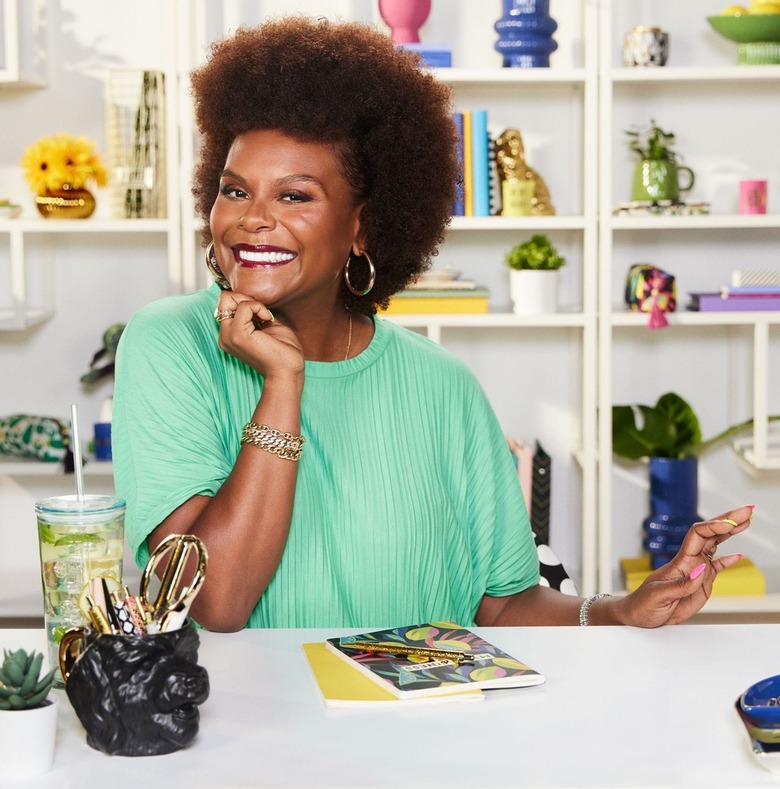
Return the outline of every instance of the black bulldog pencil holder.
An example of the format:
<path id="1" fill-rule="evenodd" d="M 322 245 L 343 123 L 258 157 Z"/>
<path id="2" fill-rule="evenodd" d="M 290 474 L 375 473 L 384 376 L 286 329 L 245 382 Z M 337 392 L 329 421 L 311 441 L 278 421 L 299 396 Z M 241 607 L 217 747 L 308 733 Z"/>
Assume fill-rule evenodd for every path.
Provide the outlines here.
<path id="1" fill-rule="evenodd" d="M 136 756 L 161 755 L 179 750 L 191 744 L 199 730 L 199 706 L 208 698 L 209 680 L 206 670 L 198 664 L 199 636 L 186 613 L 205 576 L 206 554 L 204 545 L 192 535 L 171 535 L 158 546 L 148 563 L 141 580 L 141 593 L 136 597 L 115 592 L 101 596 L 99 586 L 94 589 L 99 599 L 86 594 L 86 605 L 91 627 L 70 629 L 60 641 L 59 660 L 66 693 L 87 735 L 87 742 L 91 747 L 111 755 Z M 153 571 L 169 553 L 170 558 L 161 575 L 159 592 L 153 601 L 149 591 Z M 195 575 L 187 586 L 180 585 L 181 577 L 192 551 L 196 554 Z"/>

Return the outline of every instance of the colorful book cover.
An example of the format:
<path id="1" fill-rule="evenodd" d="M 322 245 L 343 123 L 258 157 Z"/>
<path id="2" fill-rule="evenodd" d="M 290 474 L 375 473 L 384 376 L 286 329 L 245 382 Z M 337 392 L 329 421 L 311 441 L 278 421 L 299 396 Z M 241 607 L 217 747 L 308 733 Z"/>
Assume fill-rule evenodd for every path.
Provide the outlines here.
<path id="1" fill-rule="evenodd" d="M 329 650 L 384 688 L 400 698 L 428 696 L 451 693 L 457 690 L 507 688 L 522 687 L 540 684 L 546 680 L 541 674 L 471 631 L 449 622 L 435 622 L 370 632 L 354 636 L 328 639 L 325 643 Z M 387 647 L 391 651 L 394 647 L 461 652 L 468 655 L 469 663 L 458 663 L 449 659 L 420 654 L 398 655 L 377 651 L 364 651 L 357 647 L 349 647 L 357 641 Z"/>
<path id="2" fill-rule="evenodd" d="M 723 296 L 720 292 L 717 293 L 691 293 L 688 310 L 693 311 L 767 311 L 780 310 L 780 295 Z"/>
<path id="3" fill-rule="evenodd" d="M 487 110 L 473 110 L 471 114 L 471 122 L 472 132 L 471 136 L 474 206 L 474 216 L 490 216 L 490 164 L 489 141 L 487 126 Z"/>
<path id="4" fill-rule="evenodd" d="M 471 111 L 463 111 L 463 138 L 464 142 L 463 149 L 464 210 L 464 216 L 474 216 L 474 195 L 473 172 L 473 155 Z"/>
<path id="5" fill-rule="evenodd" d="M 453 120 L 458 137 L 457 146 L 456 150 L 457 154 L 459 169 L 459 175 L 456 184 L 456 193 L 453 208 L 453 216 L 464 216 L 465 212 L 464 193 L 464 177 L 463 173 L 464 159 L 464 151 L 463 126 L 464 120 L 462 111 L 453 113 Z"/>
<path id="6" fill-rule="evenodd" d="M 364 708 L 371 708 L 402 704 L 466 702 L 484 701 L 484 693 L 478 689 L 434 696 L 401 699 L 349 665 L 327 649 L 325 642 L 303 643 L 304 652 L 325 706 L 329 708 L 359 707 Z"/>

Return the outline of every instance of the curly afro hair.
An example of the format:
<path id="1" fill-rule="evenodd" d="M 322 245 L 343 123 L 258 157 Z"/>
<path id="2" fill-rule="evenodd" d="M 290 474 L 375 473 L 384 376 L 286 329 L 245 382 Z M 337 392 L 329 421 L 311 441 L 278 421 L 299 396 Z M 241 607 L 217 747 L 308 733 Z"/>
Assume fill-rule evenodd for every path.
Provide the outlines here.
<path id="1" fill-rule="evenodd" d="M 370 315 L 430 266 L 451 217 L 458 168 L 450 89 L 419 68 L 419 56 L 395 47 L 388 36 L 364 24 L 293 16 L 242 29 L 213 45 L 209 61 L 191 74 L 197 124 L 202 136 L 200 158 L 194 173 L 193 190 L 206 241 L 210 241 L 209 214 L 218 192 L 220 175 L 233 139 L 250 130 L 273 129 L 303 140 L 333 144 L 343 172 L 358 202 L 364 203 L 361 219 L 364 246 L 377 267 L 376 284 L 367 296 L 357 298 L 342 285 L 345 306 L 353 311 Z M 353 284 L 360 287 L 358 266 L 354 266 Z"/>

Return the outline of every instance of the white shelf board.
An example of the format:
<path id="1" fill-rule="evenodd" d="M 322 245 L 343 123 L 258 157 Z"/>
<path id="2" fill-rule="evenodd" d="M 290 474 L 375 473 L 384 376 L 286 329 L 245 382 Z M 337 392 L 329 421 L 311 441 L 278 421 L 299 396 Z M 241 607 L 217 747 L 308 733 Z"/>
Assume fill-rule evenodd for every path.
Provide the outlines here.
<path id="1" fill-rule="evenodd" d="M 780 310 L 774 311 L 748 311 L 730 312 L 710 311 L 700 312 L 681 309 L 671 313 L 665 313 L 670 326 L 679 325 L 693 326 L 712 325 L 738 325 L 753 326 L 759 323 L 780 324 Z M 615 327 L 647 327 L 649 313 L 635 312 L 616 309 L 611 315 L 611 324 Z"/>
<path id="2" fill-rule="evenodd" d="M 513 313 L 426 314 L 378 315 L 403 326 L 410 327 L 467 328 L 537 327 L 549 327 L 580 328 L 585 325 L 585 315 L 578 311 L 563 311 L 544 315 L 517 315 Z"/>
<path id="3" fill-rule="evenodd" d="M 733 82 L 737 83 L 746 82 L 753 82 L 757 80 L 780 80 L 780 65 L 737 65 L 724 67 L 651 67 L 617 68 L 612 70 L 610 75 L 613 83 L 692 82 Z"/>
<path id="4" fill-rule="evenodd" d="M 62 462 L 46 462 L 29 459 L 4 456 L 0 458 L 0 476 L 21 477 L 60 476 L 72 478 L 73 473 L 65 474 Z M 83 470 L 84 476 L 113 476 L 113 464 L 109 461 L 99 461 L 87 458 Z"/>
<path id="5" fill-rule="evenodd" d="M 488 230 L 492 231 L 507 230 L 549 231 L 556 230 L 583 230 L 586 224 L 585 216 L 577 215 L 554 215 L 552 216 L 523 216 L 515 217 L 493 216 L 476 217 L 470 216 L 453 216 L 449 230 Z"/>
<path id="6" fill-rule="evenodd" d="M 0 308 L 0 330 L 14 330 L 25 329 L 45 322 L 54 316 L 55 312 L 53 309 L 43 309 L 27 308 L 21 314 L 14 310 L 9 308 Z"/>
<path id="7" fill-rule="evenodd" d="M 508 84 L 527 85 L 542 84 L 579 85 L 585 83 L 585 69 L 523 68 L 471 69 L 454 67 L 452 68 L 434 68 L 430 71 L 438 80 L 450 84 L 463 84 L 482 85 L 497 84 L 504 85 Z"/>
<path id="8" fill-rule="evenodd" d="M 25 233 L 168 233 L 173 227 L 168 219 L 107 219 L 93 218 L 76 220 L 72 219 L 26 219 L 18 218 L 10 220 L 0 220 L 0 233 L 9 233 L 15 231 L 21 231 Z"/>
<path id="9" fill-rule="evenodd" d="M 690 216 L 665 216 L 661 215 L 641 216 L 612 216 L 607 220 L 611 229 L 615 231 L 634 230 L 656 230 L 660 229 L 679 230 L 702 229 L 743 229 L 780 228 L 780 214 L 774 214 L 758 215 L 724 214 L 709 214 Z"/>
<path id="10" fill-rule="evenodd" d="M 754 440 L 752 436 L 741 438 L 734 441 L 732 446 L 739 459 L 751 470 L 780 470 L 780 438 L 770 434 L 767 449 L 767 458 L 759 460 L 754 449 Z"/>
<path id="11" fill-rule="evenodd" d="M 45 88 L 47 85 L 46 81 L 41 78 L 30 77 L 25 75 L 18 75 L 15 70 L 5 69 L 0 69 L 0 89 L 4 90 L 17 89 L 21 90 Z"/>

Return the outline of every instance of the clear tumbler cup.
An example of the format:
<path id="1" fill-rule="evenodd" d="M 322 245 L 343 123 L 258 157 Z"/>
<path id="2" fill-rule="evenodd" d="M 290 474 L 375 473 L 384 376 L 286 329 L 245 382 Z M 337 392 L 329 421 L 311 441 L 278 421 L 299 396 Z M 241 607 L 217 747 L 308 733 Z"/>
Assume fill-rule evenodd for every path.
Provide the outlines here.
<path id="1" fill-rule="evenodd" d="M 85 596 L 90 592 L 90 580 L 101 575 L 106 578 L 109 590 L 122 588 L 125 501 L 106 495 L 86 494 L 57 496 L 36 502 L 45 623 L 50 667 L 58 667 L 59 640 L 68 628 L 87 625 Z M 58 684 L 63 684 L 58 675 Z"/>

